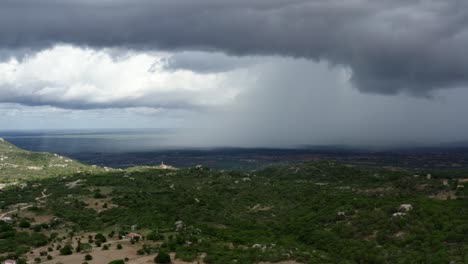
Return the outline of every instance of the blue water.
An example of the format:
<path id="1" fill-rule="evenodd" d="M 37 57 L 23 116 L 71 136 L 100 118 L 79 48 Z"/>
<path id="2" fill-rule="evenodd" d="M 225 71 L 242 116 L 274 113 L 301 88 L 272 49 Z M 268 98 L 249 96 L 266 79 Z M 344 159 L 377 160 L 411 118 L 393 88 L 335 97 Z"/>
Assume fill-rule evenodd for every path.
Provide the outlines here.
<path id="1" fill-rule="evenodd" d="M 166 144 L 174 131 L 166 129 L 152 130 L 101 130 L 93 131 L 89 130 L 49 131 L 6 131 L 0 132 L 1 137 L 21 148 L 33 151 L 58 153 L 63 154 L 90 153 L 94 152 L 105 153 L 111 153 L 162 150 L 172 148 Z"/>

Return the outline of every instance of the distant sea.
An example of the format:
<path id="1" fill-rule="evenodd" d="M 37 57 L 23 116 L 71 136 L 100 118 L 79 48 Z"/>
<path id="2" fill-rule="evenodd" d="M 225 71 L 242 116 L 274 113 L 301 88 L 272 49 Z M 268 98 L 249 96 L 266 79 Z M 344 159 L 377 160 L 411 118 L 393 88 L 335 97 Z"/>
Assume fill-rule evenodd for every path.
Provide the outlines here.
<path id="1" fill-rule="evenodd" d="M 23 149 L 38 152 L 45 152 L 56 153 L 67 156 L 88 164 L 115 167 L 127 167 L 139 165 L 156 165 L 166 160 L 161 156 L 162 152 L 174 149 L 164 143 L 176 132 L 171 129 L 149 129 L 147 130 L 75 130 L 21 131 L 0 131 L 0 137 Z"/>
<path id="2" fill-rule="evenodd" d="M 0 131 L 0 136 L 19 147 L 32 151 L 45 152 L 50 152 L 64 154 L 68 154 L 88 152 L 113 153 L 123 152 L 144 151 L 158 150 L 172 148 L 164 143 L 175 133 L 175 130 L 169 129 L 149 129 L 147 130 L 61 130 L 39 131 Z"/>

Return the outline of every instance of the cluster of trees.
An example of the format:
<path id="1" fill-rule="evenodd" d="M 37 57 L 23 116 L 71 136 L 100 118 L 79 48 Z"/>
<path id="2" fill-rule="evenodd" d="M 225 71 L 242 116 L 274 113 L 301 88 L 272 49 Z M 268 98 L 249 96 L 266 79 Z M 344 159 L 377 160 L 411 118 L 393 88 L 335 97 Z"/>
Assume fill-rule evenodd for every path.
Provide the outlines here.
<path id="1" fill-rule="evenodd" d="M 17 231 L 13 223 L 7 223 L 0 220 L 0 253 L 12 253 L 8 256 L 13 257 L 17 257 L 29 251 L 29 248 L 34 247 L 46 246 L 49 241 L 48 237 L 41 233 L 21 231 Z"/>

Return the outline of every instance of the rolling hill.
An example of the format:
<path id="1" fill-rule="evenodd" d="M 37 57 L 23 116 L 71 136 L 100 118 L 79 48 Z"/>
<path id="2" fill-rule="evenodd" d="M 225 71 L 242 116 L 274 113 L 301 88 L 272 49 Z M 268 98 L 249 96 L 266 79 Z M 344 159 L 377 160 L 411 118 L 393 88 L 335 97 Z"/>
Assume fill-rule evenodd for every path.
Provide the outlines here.
<path id="1" fill-rule="evenodd" d="M 63 156 L 57 154 L 34 152 L 21 149 L 1 138 L 0 139 L 0 182 L 12 182 L 23 179 L 31 179 L 67 175 L 82 172 L 98 172 L 106 169 L 95 166 L 89 166 Z"/>

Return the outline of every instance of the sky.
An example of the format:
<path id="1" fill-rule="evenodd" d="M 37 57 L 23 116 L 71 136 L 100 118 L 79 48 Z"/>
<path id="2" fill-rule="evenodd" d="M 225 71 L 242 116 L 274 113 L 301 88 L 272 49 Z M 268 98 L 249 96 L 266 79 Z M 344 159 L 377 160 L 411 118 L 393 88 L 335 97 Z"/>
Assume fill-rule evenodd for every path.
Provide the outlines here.
<path id="1" fill-rule="evenodd" d="M 312 145 L 350 145 L 375 146 L 432 145 L 468 141 L 468 121 L 463 117 L 468 111 L 468 51 L 468 2 L 463 0 L 440 1 L 432 0 L 248 0 L 40 0 L 1 0 L 0 8 L 0 130 L 176 128 L 179 132 L 167 144 L 186 146 L 286 147 Z"/>

